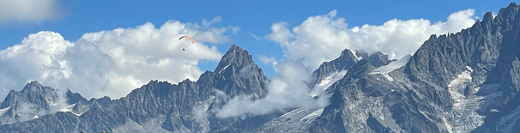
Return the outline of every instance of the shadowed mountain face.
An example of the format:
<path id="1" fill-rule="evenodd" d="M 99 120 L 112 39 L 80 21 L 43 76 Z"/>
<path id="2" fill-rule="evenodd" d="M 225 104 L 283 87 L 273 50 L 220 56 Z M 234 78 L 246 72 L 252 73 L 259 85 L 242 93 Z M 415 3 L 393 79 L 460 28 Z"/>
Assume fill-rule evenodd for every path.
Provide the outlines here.
<path id="1" fill-rule="evenodd" d="M 119 132 L 515 132 L 520 131 L 520 85 L 520 23 L 519 6 L 513 3 L 500 11 L 495 18 L 489 12 L 471 27 L 460 32 L 447 35 L 432 35 L 413 55 L 390 61 L 387 56 L 379 52 L 370 54 L 345 49 L 338 58 L 324 63 L 312 73 L 311 92 L 326 93 L 330 100 L 329 105 L 323 108 L 299 108 L 283 110 L 265 115 L 252 115 L 248 114 L 229 118 L 216 118 L 215 111 L 220 108 L 231 98 L 241 95 L 252 96 L 252 100 L 266 97 L 269 80 L 247 52 L 234 44 L 222 58 L 215 71 L 205 71 L 196 82 L 186 80 L 176 84 L 160 81 L 152 81 L 122 98 L 114 100 L 107 97 L 87 100 L 79 94 L 68 91 L 63 93 L 35 82 L 28 83 L 21 92 L 11 91 L 0 105 L 0 132 L 98 132 L 102 131 Z"/>

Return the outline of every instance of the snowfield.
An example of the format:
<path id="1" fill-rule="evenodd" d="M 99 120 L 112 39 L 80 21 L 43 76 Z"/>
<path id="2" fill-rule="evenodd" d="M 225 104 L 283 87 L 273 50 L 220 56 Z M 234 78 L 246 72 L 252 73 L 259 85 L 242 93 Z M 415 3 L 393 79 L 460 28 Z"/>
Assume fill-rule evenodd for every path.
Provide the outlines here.
<path id="1" fill-rule="evenodd" d="M 393 78 L 389 75 L 388 74 L 396 69 L 400 68 L 408 63 L 412 56 L 410 55 L 408 55 L 401 58 L 396 61 L 392 62 L 387 65 L 383 66 L 380 67 L 375 69 L 371 72 L 368 74 L 380 74 L 384 76 L 387 80 L 392 81 L 393 81 Z"/>
<path id="2" fill-rule="evenodd" d="M 321 81 L 314 87 L 310 93 L 311 96 L 314 97 L 318 95 L 324 91 L 325 91 L 334 83 L 339 80 L 343 78 L 347 72 L 347 70 L 342 70 L 338 72 L 336 72 L 328 76 Z"/>

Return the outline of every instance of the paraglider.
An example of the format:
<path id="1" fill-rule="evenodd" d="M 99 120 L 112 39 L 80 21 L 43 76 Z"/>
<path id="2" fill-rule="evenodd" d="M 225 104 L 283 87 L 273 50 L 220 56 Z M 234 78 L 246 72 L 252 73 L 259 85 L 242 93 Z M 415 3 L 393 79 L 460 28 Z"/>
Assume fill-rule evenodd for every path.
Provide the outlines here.
<path id="1" fill-rule="evenodd" d="M 182 36 L 178 39 L 180 40 L 184 38 L 187 38 L 191 40 L 192 44 L 194 44 L 194 39 L 192 37 L 188 36 Z M 184 51 L 185 51 L 184 47 L 183 50 Z"/>
<path id="2" fill-rule="evenodd" d="M 187 38 L 191 40 L 192 44 L 194 44 L 194 39 L 192 37 L 188 36 L 183 36 L 178 39 L 180 40 L 184 38 Z"/>

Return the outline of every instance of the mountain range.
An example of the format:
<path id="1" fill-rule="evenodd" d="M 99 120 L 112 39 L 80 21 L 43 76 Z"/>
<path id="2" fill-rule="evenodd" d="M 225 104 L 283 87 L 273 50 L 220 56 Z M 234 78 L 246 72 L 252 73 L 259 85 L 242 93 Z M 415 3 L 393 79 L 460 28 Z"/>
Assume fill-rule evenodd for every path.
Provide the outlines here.
<path id="1" fill-rule="evenodd" d="M 458 32 L 441 35 L 432 35 L 414 54 L 395 60 L 389 60 L 388 56 L 380 52 L 372 53 L 345 49 L 338 58 L 324 63 L 311 73 L 312 80 L 307 84 L 313 97 L 326 96 L 330 102 L 324 107 L 311 108 L 307 107 L 289 108 L 260 115 L 246 114 L 234 117 L 222 118 L 216 115 L 216 111 L 221 108 L 231 99 L 238 96 L 250 96 L 251 100 L 267 98 L 270 80 L 254 62 L 250 54 L 235 44 L 225 54 L 214 71 L 206 71 L 195 81 L 185 80 L 175 84 L 164 81 L 151 81 L 118 100 L 107 97 L 88 100 L 77 93 L 66 90 L 60 90 L 45 86 L 36 81 L 30 82 L 20 91 L 11 91 L 0 105 L 0 132 L 99 132 L 103 131 L 116 132 L 520 132 L 520 126 L 520 75 L 520 6 L 512 3 L 501 11 L 495 16 L 488 12 L 471 27 Z"/>

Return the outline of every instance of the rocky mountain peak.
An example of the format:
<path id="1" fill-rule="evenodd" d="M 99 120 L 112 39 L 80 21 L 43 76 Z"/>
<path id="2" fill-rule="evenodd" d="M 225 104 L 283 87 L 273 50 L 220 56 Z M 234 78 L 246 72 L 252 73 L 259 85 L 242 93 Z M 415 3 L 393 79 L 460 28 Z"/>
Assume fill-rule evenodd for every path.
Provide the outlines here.
<path id="1" fill-rule="evenodd" d="M 37 81 L 31 81 L 31 82 L 26 85 L 30 86 L 43 86 Z"/>
<path id="2" fill-rule="evenodd" d="M 33 81 L 29 83 L 28 83 L 21 92 L 36 91 L 46 91 L 55 90 L 48 87 L 45 87 L 42 85 L 37 81 Z"/>
<path id="3" fill-rule="evenodd" d="M 201 75 L 197 83 L 202 86 L 210 86 L 216 89 L 222 90 L 229 96 L 233 96 L 241 94 L 253 94 L 257 95 L 261 97 L 265 95 L 266 91 L 266 86 L 268 79 L 263 72 L 254 62 L 251 55 L 245 50 L 234 44 L 226 53 L 222 58 L 220 62 L 214 72 L 210 72 L 208 71 Z"/>
<path id="4" fill-rule="evenodd" d="M 33 117 L 38 117 L 47 113 L 47 111 L 51 109 L 51 107 L 57 104 L 59 99 L 58 94 L 56 90 L 42 85 L 36 81 L 34 81 L 29 83 L 25 86 L 23 90 L 19 91 L 11 91 L 0 105 L 0 109 L 8 109 L 6 113 L 1 114 L 0 119 L 0 124 L 9 124 L 13 123 L 26 121 Z"/>
<path id="5" fill-rule="evenodd" d="M 493 21 L 493 14 L 490 12 L 489 12 L 485 13 L 485 14 L 482 21 L 485 22 Z"/>
<path id="6" fill-rule="evenodd" d="M 42 85 L 36 81 L 32 81 L 25 86 L 24 89 L 18 92 L 13 90 L 8 94 L 4 100 L 4 101 L 0 106 L 0 108 L 5 108 L 10 106 L 14 106 L 15 104 L 24 103 L 29 103 L 38 105 L 40 107 L 47 108 L 48 110 L 50 102 L 51 103 L 56 102 L 58 98 L 56 90 L 53 89 Z"/>
<path id="7" fill-rule="evenodd" d="M 78 103 L 80 102 L 87 103 L 87 99 L 82 96 L 78 93 L 73 92 L 69 90 L 68 89 L 66 93 L 65 91 L 65 95 L 67 99 L 67 103 L 69 104 Z"/>
<path id="8" fill-rule="evenodd" d="M 374 53 L 369 56 L 367 60 L 373 65 L 373 66 L 378 67 L 385 65 L 389 63 L 388 55 L 386 55 L 378 51 L 379 52 Z"/>
<path id="9" fill-rule="evenodd" d="M 356 55 L 355 56 L 353 51 L 349 49 L 346 49 L 342 51 L 340 57 L 338 57 L 338 59 L 349 60 L 357 60 Z"/>
<path id="10" fill-rule="evenodd" d="M 232 46 L 226 53 L 222 58 L 219 63 L 214 72 L 222 73 L 222 72 L 226 71 L 226 69 L 232 66 L 234 67 L 238 67 L 245 66 L 250 64 L 254 64 L 254 62 L 251 55 L 245 50 L 236 45 L 232 45 Z"/>
<path id="11" fill-rule="evenodd" d="M 514 9 L 518 9 L 518 5 L 514 2 L 511 3 L 504 9 L 509 10 Z"/>
<path id="12" fill-rule="evenodd" d="M 342 69 L 346 69 L 357 62 L 358 60 L 356 56 L 357 55 L 354 55 L 353 51 L 349 50 L 350 49 L 346 49 L 342 51 L 341 55 L 337 58 L 331 61 L 325 62 L 319 66 L 318 70 L 326 68 L 332 68 L 335 70 Z"/>
<path id="13" fill-rule="evenodd" d="M 331 61 L 322 63 L 319 67 L 318 69 L 313 72 L 313 76 L 315 79 L 310 83 L 311 87 L 317 83 L 321 82 L 324 79 L 328 76 L 342 70 L 346 70 L 358 62 L 358 56 L 354 55 L 354 52 L 348 49 L 346 49 L 342 51 L 341 55 L 337 58 Z M 356 53 L 357 54 L 360 52 Z"/>

